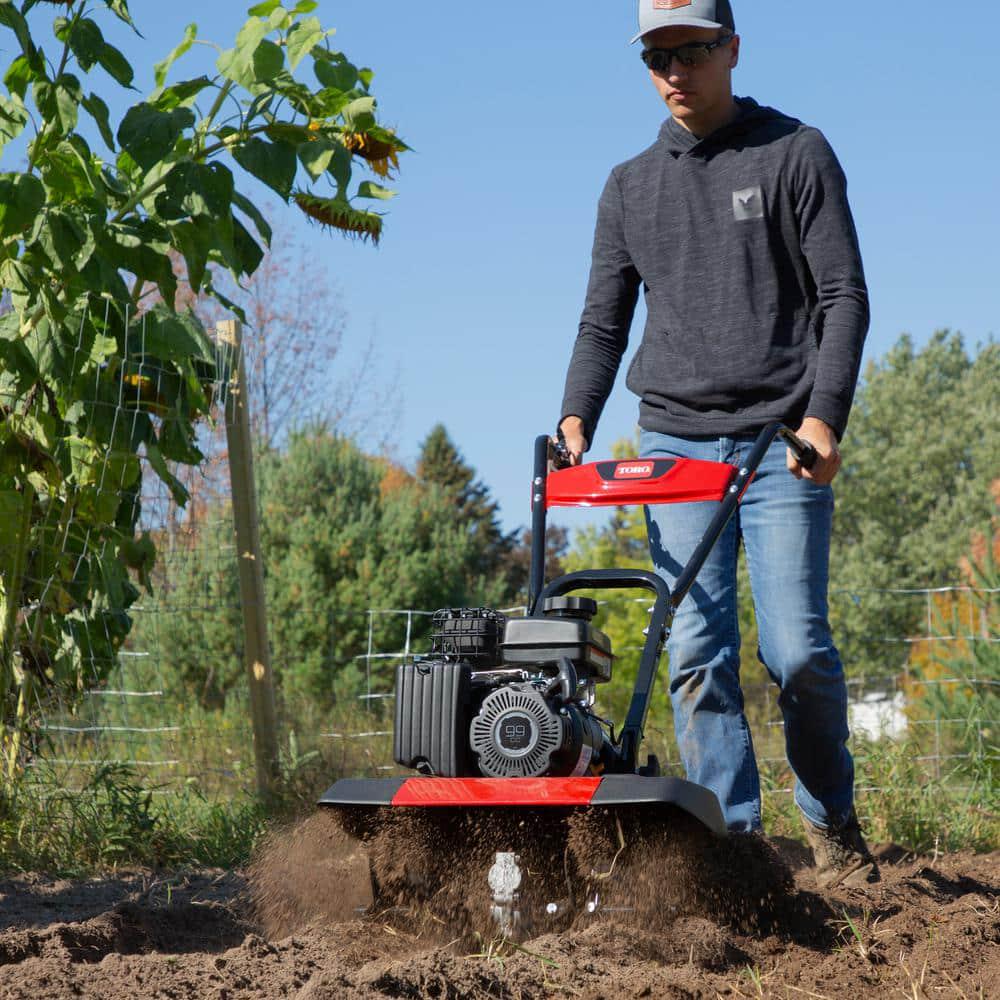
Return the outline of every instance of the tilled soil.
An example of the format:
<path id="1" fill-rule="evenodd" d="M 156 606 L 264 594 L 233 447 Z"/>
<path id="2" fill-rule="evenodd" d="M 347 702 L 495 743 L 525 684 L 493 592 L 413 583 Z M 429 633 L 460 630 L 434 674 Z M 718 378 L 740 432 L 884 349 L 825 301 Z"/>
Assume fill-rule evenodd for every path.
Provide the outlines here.
<path id="1" fill-rule="evenodd" d="M 409 817 L 381 829 L 368 829 L 364 849 L 323 814 L 275 835 L 249 872 L 132 873 L 78 882 L 26 876 L 0 881 L 0 998 L 87 997 L 96 1000 L 298 998 L 304 1000 L 379 998 L 485 998 L 508 1000 L 565 996 L 585 998 L 709 998 L 724 997 L 825 998 L 1000 998 L 1000 854 L 912 857 L 893 847 L 879 850 L 882 883 L 856 890 L 816 891 L 805 849 L 794 843 L 747 839 L 716 841 L 681 821 L 652 827 L 634 816 L 570 818 L 563 856 L 551 861 L 553 844 L 528 816 L 513 833 L 533 831 L 549 869 L 535 872 L 541 889 L 525 887 L 520 939 L 515 943 L 500 938 L 483 917 L 489 894 L 470 873 L 510 831 L 424 824 Z M 563 897 L 556 916 L 530 916 L 544 899 L 571 896 L 578 887 L 574 907 Z M 522 855 L 522 867 L 533 872 L 540 850 Z M 371 908 L 370 862 L 378 899 Z M 597 912 L 588 916 L 585 902 L 596 899 Z"/>

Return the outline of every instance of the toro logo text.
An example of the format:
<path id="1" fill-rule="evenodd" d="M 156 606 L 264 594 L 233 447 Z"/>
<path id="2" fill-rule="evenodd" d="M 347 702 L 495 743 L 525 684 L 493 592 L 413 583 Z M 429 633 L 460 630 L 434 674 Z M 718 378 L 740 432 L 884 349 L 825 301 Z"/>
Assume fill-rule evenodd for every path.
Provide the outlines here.
<path id="1" fill-rule="evenodd" d="M 615 468 L 614 477 L 616 480 L 623 479 L 642 479 L 652 477 L 654 470 L 654 462 L 650 461 L 646 462 L 634 462 L 629 462 L 619 463 Z"/>

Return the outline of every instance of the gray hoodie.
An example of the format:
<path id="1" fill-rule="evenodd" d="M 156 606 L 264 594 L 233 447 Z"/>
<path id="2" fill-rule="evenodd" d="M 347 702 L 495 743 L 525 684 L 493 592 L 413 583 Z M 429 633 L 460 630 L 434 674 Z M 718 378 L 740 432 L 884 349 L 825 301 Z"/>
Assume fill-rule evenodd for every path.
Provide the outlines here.
<path id="1" fill-rule="evenodd" d="M 648 315 L 642 342 L 628 372 L 627 386 L 640 397 L 640 426 L 680 436 L 719 436 L 754 432 L 773 419 L 796 427 L 805 416 L 818 417 L 843 435 L 854 393 L 869 316 L 867 291 L 843 171 L 821 132 L 749 99 L 739 99 L 740 117 L 701 140 L 669 118 L 652 147 L 613 170 L 600 199 L 588 293 L 567 377 L 562 414 L 581 417 L 590 441 L 624 355 L 640 285 L 644 292 Z"/>

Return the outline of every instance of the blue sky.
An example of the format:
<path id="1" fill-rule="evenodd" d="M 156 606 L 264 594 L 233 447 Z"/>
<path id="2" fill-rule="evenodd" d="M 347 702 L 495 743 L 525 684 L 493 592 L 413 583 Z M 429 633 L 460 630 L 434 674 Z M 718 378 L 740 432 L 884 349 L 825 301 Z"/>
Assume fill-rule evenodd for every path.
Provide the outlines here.
<path id="1" fill-rule="evenodd" d="M 410 463 L 431 425 L 440 420 L 499 500 L 507 527 L 526 523 L 532 438 L 554 427 L 586 282 L 597 197 L 611 167 L 641 150 L 653 140 L 665 114 L 629 41 L 637 17 L 633 0 L 381 3 L 364 0 L 325 0 L 317 12 L 352 61 L 373 67 L 381 114 L 416 150 L 404 157 L 382 244 L 378 249 L 322 234 L 293 213 L 278 214 L 325 263 L 349 314 L 348 339 L 358 344 L 374 334 L 388 376 L 397 371 L 401 397 L 395 454 Z M 1000 140 L 996 126 L 1000 83 L 996 52 L 1000 15 L 994 3 L 820 4 L 791 0 L 733 0 L 743 48 L 735 89 L 822 128 L 845 166 L 871 290 L 873 321 L 866 357 L 878 357 L 906 330 L 922 343 L 936 327 L 953 327 L 974 344 L 996 333 L 1000 260 Z M 144 39 L 108 30 L 138 68 L 137 84 L 143 93 L 152 88 L 152 69 L 195 20 L 201 37 L 230 45 L 249 3 L 133 0 L 131 7 Z M 590 455 L 600 457 L 634 427 L 637 406 L 619 378 Z M 172 78 L 200 70 L 209 50 L 175 67 Z M 641 314 L 633 331 L 630 355 L 641 336 Z"/>

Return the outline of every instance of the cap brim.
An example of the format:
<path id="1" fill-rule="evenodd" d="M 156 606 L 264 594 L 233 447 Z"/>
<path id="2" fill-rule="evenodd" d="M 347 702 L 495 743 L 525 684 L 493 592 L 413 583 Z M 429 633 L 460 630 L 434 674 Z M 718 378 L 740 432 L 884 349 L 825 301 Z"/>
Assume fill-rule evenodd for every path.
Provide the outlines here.
<path id="1" fill-rule="evenodd" d="M 687 18 L 672 19 L 667 23 L 652 26 L 638 33 L 631 39 L 629 44 L 633 44 L 646 35 L 663 28 L 677 26 L 721 29 L 725 27 L 720 23 L 705 19 L 691 17 Z"/>

